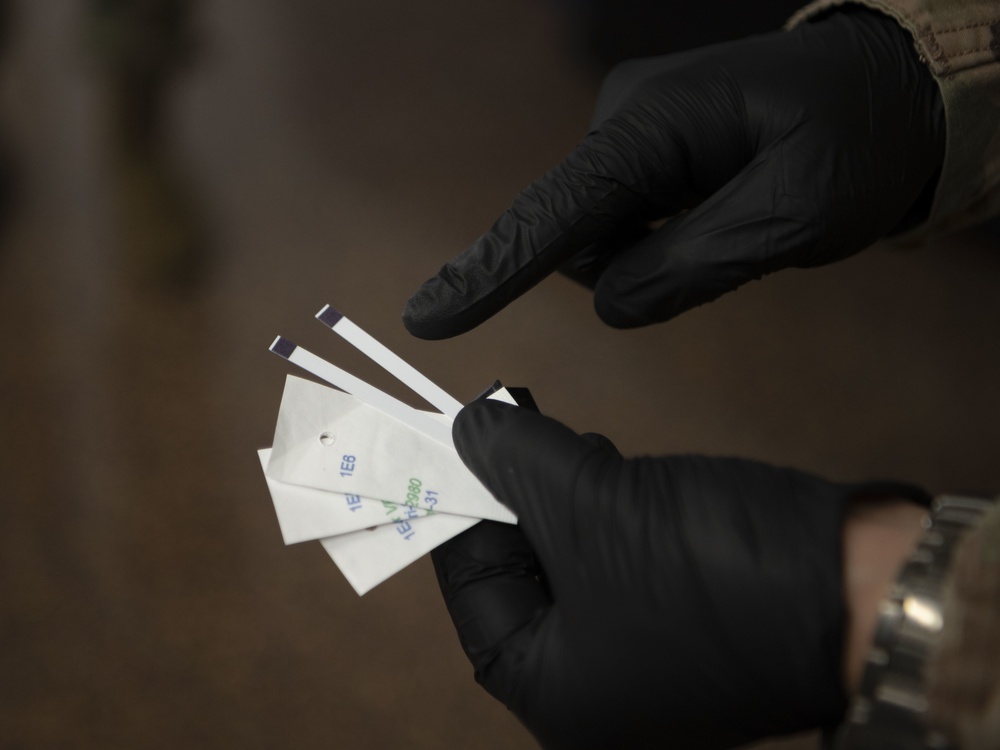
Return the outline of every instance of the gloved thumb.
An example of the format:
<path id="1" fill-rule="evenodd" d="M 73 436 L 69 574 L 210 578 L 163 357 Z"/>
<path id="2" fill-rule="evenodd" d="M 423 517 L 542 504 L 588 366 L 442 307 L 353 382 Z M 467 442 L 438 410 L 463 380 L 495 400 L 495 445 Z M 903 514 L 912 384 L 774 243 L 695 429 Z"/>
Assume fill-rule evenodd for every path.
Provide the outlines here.
<path id="1" fill-rule="evenodd" d="M 606 468 L 621 464 L 621 456 L 607 439 L 594 436 L 582 437 L 555 420 L 530 410 L 494 401 L 479 400 L 467 405 L 454 421 L 453 434 L 459 455 L 468 467 L 497 499 L 512 509 L 518 515 L 519 523 L 549 576 L 557 575 L 564 564 L 559 553 L 564 546 L 568 518 L 588 518 L 589 506 L 600 498 L 599 486 L 609 475 Z"/>

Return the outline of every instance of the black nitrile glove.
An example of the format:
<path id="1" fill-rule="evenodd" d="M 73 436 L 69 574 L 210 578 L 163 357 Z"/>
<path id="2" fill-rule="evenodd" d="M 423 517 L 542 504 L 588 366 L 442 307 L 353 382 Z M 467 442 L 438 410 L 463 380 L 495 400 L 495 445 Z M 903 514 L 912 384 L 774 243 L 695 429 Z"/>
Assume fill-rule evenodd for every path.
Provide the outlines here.
<path id="1" fill-rule="evenodd" d="M 801 472 L 743 460 L 685 456 L 625 460 L 605 437 L 579 436 L 556 421 L 524 408 L 478 400 L 459 413 L 452 430 L 460 457 L 494 495 L 518 514 L 518 527 L 485 521 L 436 549 L 432 556 L 445 601 L 479 683 L 511 709 L 546 748 L 720 748 L 839 721 L 845 707 L 840 672 L 845 613 L 841 576 L 841 523 L 847 499 L 861 488 L 834 484 Z M 867 487 L 867 493 L 913 492 L 887 485 Z"/>
<path id="2" fill-rule="evenodd" d="M 570 275 L 594 287 L 596 312 L 611 326 L 632 327 L 662 321 L 780 268 L 817 266 L 855 254 L 887 234 L 924 217 L 944 153 L 944 114 L 937 85 L 914 51 L 912 37 L 890 18 L 864 9 L 842 9 L 798 28 L 665 57 L 636 60 L 614 69 L 604 84 L 589 134 L 566 160 L 525 190 L 484 236 L 446 265 L 409 300 L 403 318 L 408 330 L 421 338 L 443 338 L 471 330 L 561 266 Z M 674 216 L 654 232 L 648 221 Z"/>

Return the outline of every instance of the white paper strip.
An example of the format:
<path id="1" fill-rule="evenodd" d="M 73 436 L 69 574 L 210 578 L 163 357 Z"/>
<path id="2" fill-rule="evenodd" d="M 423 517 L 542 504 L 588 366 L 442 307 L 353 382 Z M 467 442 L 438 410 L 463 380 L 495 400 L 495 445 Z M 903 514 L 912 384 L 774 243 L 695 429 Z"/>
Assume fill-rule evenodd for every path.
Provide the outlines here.
<path id="1" fill-rule="evenodd" d="M 400 421 L 443 445 L 453 448 L 450 424 L 443 424 L 430 417 L 426 413 L 415 409 L 288 340 L 279 335 L 270 347 L 271 351 L 325 381 L 334 385 L 395 419 Z"/>
<path id="2" fill-rule="evenodd" d="M 449 394 L 341 313 L 327 304 L 314 316 L 320 321 L 385 369 L 444 414 L 453 420 L 464 405 Z"/>

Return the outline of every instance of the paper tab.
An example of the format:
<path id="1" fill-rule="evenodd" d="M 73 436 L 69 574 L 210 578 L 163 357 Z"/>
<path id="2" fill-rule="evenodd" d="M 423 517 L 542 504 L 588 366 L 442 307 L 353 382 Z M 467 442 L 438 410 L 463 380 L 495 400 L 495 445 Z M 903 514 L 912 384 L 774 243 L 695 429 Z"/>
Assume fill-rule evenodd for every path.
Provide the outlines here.
<path id="1" fill-rule="evenodd" d="M 379 526 L 370 531 L 361 531 L 321 540 L 322 545 L 357 593 L 361 595 L 453 537 L 478 523 L 479 519 L 443 514 L 439 514 L 403 523 Z"/>
<path id="2" fill-rule="evenodd" d="M 513 513 L 497 501 L 465 466 L 455 450 L 426 439 L 418 432 L 349 395 L 293 376 L 288 376 L 279 412 L 271 457 L 266 472 L 268 477 L 290 484 L 311 487 L 345 495 L 356 495 L 441 512 L 512 523 L 516 520 Z"/>
<path id="3" fill-rule="evenodd" d="M 266 475 L 266 468 L 271 453 L 271 449 L 262 449 L 258 453 L 275 510 L 284 543 L 291 544 L 319 539 L 426 516 L 429 510 L 385 502 L 375 499 L 329 492 L 323 490 L 284 483 Z"/>

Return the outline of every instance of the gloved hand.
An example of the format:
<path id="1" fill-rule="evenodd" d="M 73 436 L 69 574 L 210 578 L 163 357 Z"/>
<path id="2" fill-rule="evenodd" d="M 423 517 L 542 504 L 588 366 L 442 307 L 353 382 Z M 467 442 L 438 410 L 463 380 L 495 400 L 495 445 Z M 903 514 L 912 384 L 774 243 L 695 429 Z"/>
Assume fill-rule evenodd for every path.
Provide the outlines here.
<path id="1" fill-rule="evenodd" d="M 667 747 L 720 748 L 839 721 L 845 706 L 840 672 L 845 611 L 841 577 L 841 521 L 848 498 L 863 491 L 861 487 L 834 484 L 804 473 L 744 460 L 685 456 L 625 460 L 605 437 L 579 436 L 556 421 L 529 410 L 491 401 L 476 401 L 460 412 L 452 429 L 460 457 L 494 495 L 518 514 L 519 526 L 483 522 L 438 548 L 432 555 L 445 601 L 479 683 L 516 714 L 546 748 Z M 869 493 L 918 492 L 891 486 L 868 486 Z"/>
<path id="2" fill-rule="evenodd" d="M 670 56 L 632 61 L 616 68 L 605 81 L 588 135 L 564 161 L 524 191 L 486 234 L 445 266 L 410 299 L 403 316 L 406 327 L 418 337 L 436 339 L 463 333 L 489 318 L 561 265 L 568 274 L 594 287 L 595 310 L 612 327 L 634 327 L 662 321 L 775 270 L 791 266 L 815 266 L 844 258 L 926 215 L 943 156 L 945 128 L 940 93 L 926 66 L 918 60 L 911 35 L 890 18 L 868 10 L 843 8 L 798 28 Z M 652 232 L 649 221 L 674 217 Z"/>

